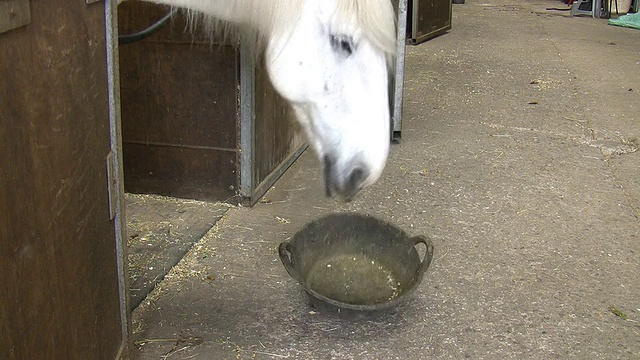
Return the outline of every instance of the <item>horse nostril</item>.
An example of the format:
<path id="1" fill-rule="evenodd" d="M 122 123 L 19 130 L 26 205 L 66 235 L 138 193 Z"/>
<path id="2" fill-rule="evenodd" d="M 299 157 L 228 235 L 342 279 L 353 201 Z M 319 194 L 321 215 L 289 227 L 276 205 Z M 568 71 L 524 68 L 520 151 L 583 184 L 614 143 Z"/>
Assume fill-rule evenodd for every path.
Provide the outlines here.
<path id="1" fill-rule="evenodd" d="M 346 184 L 345 191 L 350 196 L 348 197 L 355 195 L 362 187 L 362 185 L 367 176 L 367 172 L 361 167 L 355 167 L 349 176 Z"/>
<path id="2" fill-rule="evenodd" d="M 346 201 L 350 201 L 362 188 L 369 175 L 368 169 L 361 164 L 349 166 L 345 171 L 339 171 L 335 161 L 331 156 L 325 155 L 322 159 L 324 169 L 325 191 L 327 197 L 331 197 L 335 192 L 337 194 Z"/>

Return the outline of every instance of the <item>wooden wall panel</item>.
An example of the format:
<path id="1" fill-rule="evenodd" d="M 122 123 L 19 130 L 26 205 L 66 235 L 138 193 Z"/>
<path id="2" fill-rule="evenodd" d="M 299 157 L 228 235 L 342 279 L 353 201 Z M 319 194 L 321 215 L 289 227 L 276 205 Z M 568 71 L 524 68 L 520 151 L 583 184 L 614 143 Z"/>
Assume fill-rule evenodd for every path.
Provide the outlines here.
<path id="1" fill-rule="evenodd" d="M 143 42 L 121 46 L 120 53 L 121 87 L 126 191 L 141 193 L 151 193 L 208 200 L 228 200 L 234 196 L 238 187 L 238 160 L 232 161 L 229 153 L 234 152 L 237 158 L 240 145 L 237 141 L 239 135 L 240 51 L 227 43 L 236 38 L 230 35 L 223 41 L 211 45 L 206 34 L 185 32 L 189 27 L 182 14 L 174 16 L 169 25 Z M 270 82 L 263 63 L 261 61 L 253 79 L 254 89 L 244 89 L 254 93 L 255 132 L 251 142 L 255 147 L 245 150 L 252 153 L 252 182 L 250 186 L 250 201 L 254 202 L 283 171 L 281 167 L 302 144 L 302 138 L 295 132 L 295 122 L 289 105 L 277 95 Z M 125 2 L 120 7 L 119 25 L 122 34 L 129 34 L 142 30 L 168 13 L 167 7 L 137 2 Z M 197 188 L 200 186 L 216 186 L 216 188 Z"/>
<path id="2" fill-rule="evenodd" d="M 220 168 L 234 169 L 237 161 L 235 152 L 225 151 L 208 151 L 204 149 L 157 147 L 135 144 L 124 144 L 124 151 L 125 183 L 128 183 L 128 191 L 135 193 L 168 194 L 180 198 L 230 200 L 235 196 L 236 176 L 232 171 L 221 172 Z M 213 177 L 212 172 L 217 173 Z"/>
<path id="3" fill-rule="evenodd" d="M 302 137 L 297 134 L 297 125 L 294 112 L 291 107 L 275 90 L 271 84 L 263 61 L 261 60 L 256 68 L 255 93 L 255 112 L 256 116 L 255 131 L 255 156 L 254 179 L 256 186 L 264 181 L 276 168 L 284 160 L 299 146 L 304 142 Z"/>
<path id="4" fill-rule="evenodd" d="M 203 34 L 185 32 L 186 22 L 180 13 L 161 31 L 141 42 L 120 46 L 121 99 L 125 171 L 125 188 L 127 192 L 150 193 L 206 200 L 224 200 L 234 196 L 237 179 L 236 165 L 238 109 L 238 62 L 236 49 L 229 45 L 210 44 Z M 168 8 L 146 3 L 124 3 L 119 7 L 119 24 L 122 35 L 139 31 L 166 15 Z"/>
<path id="5" fill-rule="evenodd" d="M 121 96 L 124 142 L 207 148 L 216 149 L 236 150 L 236 111 L 237 105 L 235 64 L 235 52 L 232 48 L 224 47 L 213 50 L 207 45 L 198 45 L 142 42 L 138 44 L 125 45 L 120 48 Z"/>
<path id="6" fill-rule="evenodd" d="M 0 169 L 0 359 L 108 359 L 116 356 L 122 340 L 114 223 L 110 220 L 107 191 L 106 157 L 110 148 L 107 83 L 104 3 L 89 5 L 79 1 L 52 0 L 47 2 L 31 1 L 31 24 L 0 35 Z"/>

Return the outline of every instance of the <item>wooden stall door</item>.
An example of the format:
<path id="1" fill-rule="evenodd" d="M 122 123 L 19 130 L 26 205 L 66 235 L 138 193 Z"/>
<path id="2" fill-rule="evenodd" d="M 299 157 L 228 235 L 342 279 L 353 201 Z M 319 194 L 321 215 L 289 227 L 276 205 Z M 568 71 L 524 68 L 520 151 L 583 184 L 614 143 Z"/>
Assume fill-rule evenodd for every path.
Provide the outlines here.
<path id="1" fill-rule="evenodd" d="M 408 8 L 410 13 L 407 20 L 409 39 L 412 44 L 418 44 L 440 35 L 451 29 L 452 11 L 452 4 L 451 0 L 409 0 Z"/>
<path id="2" fill-rule="evenodd" d="M 30 23 L 0 34 L 0 359 L 113 359 L 124 349 L 125 333 L 121 314 L 115 222 L 110 216 L 106 159 L 111 150 L 105 19 L 105 5 L 102 1 L 89 5 L 82 1 L 52 0 L 30 2 Z"/>

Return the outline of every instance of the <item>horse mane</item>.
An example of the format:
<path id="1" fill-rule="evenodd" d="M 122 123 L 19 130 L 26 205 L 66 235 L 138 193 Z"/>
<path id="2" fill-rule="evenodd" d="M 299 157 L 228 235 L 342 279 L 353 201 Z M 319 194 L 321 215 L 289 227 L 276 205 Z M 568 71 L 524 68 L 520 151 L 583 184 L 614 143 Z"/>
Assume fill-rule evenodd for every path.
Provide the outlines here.
<path id="1" fill-rule="evenodd" d="M 298 18 L 304 2 L 313 0 L 219 0 L 216 1 L 228 1 L 227 7 L 223 9 L 222 14 L 210 14 L 205 11 L 187 11 L 191 31 L 197 26 L 202 26 L 205 32 L 213 38 L 227 37 L 231 34 L 240 33 L 245 41 L 256 49 L 262 49 L 266 38 L 275 33 L 287 31 L 287 25 L 292 23 L 293 19 Z M 338 5 L 335 16 L 342 21 L 349 23 L 355 19 L 363 34 L 372 44 L 392 58 L 396 51 L 396 32 L 394 8 L 389 0 L 337 0 Z"/>

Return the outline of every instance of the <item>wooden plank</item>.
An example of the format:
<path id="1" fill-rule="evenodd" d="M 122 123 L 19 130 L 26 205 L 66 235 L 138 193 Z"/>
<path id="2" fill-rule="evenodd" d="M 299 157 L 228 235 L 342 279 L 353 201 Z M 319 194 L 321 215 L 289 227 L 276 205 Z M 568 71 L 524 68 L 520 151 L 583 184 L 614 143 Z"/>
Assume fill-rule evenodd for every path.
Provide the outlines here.
<path id="1" fill-rule="evenodd" d="M 110 220 L 107 193 L 106 157 L 110 149 L 105 36 L 105 6 L 52 0 L 47 2 L 34 2 L 31 9 L 32 23 L 28 26 L 0 35 L 0 76 L 2 83 L 0 90 L 0 152 L 0 249 L 0 359 L 84 359 L 115 358 L 122 343 L 121 320 L 114 223 Z"/>
<path id="2" fill-rule="evenodd" d="M 236 54 L 235 49 L 228 47 L 212 48 L 208 45 L 194 45 L 143 42 L 120 47 L 121 103 L 124 142 L 143 143 L 151 145 L 157 143 L 188 147 L 193 146 L 236 150 L 237 97 Z"/>
<path id="3" fill-rule="evenodd" d="M 256 68 L 255 95 L 255 141 L 254 184 L 258 187 L 278 166 L 284 160 L 304 142 L 304 138 L 297 133 L 298 126 L 295 120 L 293 111 L 288 103 L 278 95 L 270 82 L 264 61 L 260 59 Z M 256 194 L 257 199 L 263 194 Z"/>
<path id="4" fill-rule="evenodd" d="M 18 28 L 28 24 L 31 20 L 31 16 L 29 0 L 5 0 L 0 2 L 0 33 L 6 32 L 10 30 Z"/>
<path id="5" fill-rule="evenodd" d="M 235 196 L 235 187 L 237 183 L 237 175 L 235 171 L 237 156 L 235 152 L 225 151 L 210 151 L 206 149 L 188 148 L 182 147 L 180 148 L 124 143 L 124 152 L 125 183 L 129 192 L 141 194 L 155 194 L 170 195 L 174 197 L 215 201 L 216 200 L 224 201 L 229 200 Z"/>

